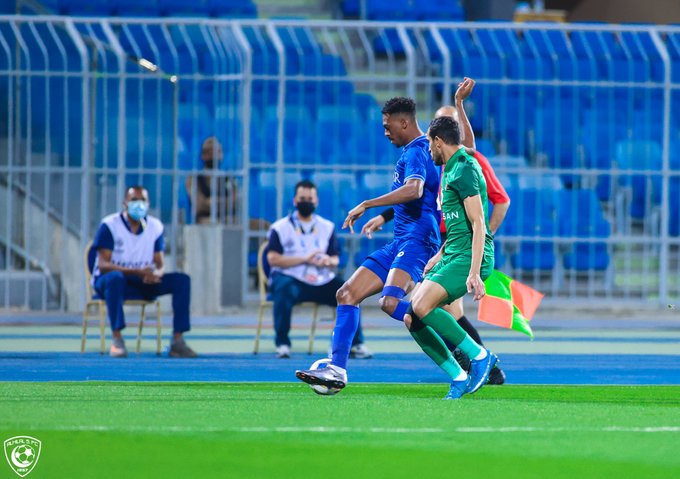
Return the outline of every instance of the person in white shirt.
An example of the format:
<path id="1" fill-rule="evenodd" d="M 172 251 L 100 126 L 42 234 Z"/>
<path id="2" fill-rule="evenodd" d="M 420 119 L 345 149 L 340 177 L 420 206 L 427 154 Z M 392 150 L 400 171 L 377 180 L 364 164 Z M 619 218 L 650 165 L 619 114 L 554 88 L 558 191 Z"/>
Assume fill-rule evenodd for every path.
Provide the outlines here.
<path id="1" fill-rule="evenodd" d="M 127 352 L 121 331 L 126 327 L 123 306 L 125 299 L 153 299 L 160 295 L 171 294 L 173 310 L 173 336 L 169 352 L 170 357 L 196 357 L 196 353 L 186 345 L 182 335 L 190 329 L 190 277 L 183 273 L 164 273 L 164 255 L 163 224 L 156 218 L 147 214 L 149 207 L 148 191 L 143 186 L 133 186 L 127 190 L 123 211 L 109 215 L 102 220 L 96 233 L 93 245 L 97 253 L 94 265 L 92 283 L 97 294 L 105 300 L 112 329 L 112 342 L 110 355 L 114 357 L 126 357 Z"/>
<path id="2" fill-rule="evenodd" d="M 308 301 L 337 307 L 336 292 L 345 281 L 336 274 L 340 251 L 336 236 L 334 223 L 314 213 L 318 203 L 318 195 L 316 185 L 307 179 L 296 183 L 293 201 L 296 210 L 272 224 L 268 234 L 268 244 L 266 259 L 271 268 L 270 279 L 270 288 L 273 306 L 276 351 L 279 358 L 289 358 L 291 342 L 289 336 L 292 309 L 296 303 Z M 360 324 L 352 344 L 351 357 L 360 358 L 368 358 L 373 355 L 363 344 L 363 332 Z"/>

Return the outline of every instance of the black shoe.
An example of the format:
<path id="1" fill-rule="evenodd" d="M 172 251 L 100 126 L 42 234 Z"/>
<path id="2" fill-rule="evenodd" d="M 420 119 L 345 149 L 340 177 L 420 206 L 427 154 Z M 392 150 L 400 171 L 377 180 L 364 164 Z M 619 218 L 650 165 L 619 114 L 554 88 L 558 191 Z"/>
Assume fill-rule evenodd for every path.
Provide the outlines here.
<path id="1" fill-rule="evenodd" d="M 458 347 L 453 352 L 454 359 L 456 360 L 462 369 L 469 373 L 470 371 L 471 362 L 468 356 L 462 352 Z"/>
<path id="2" fill-rule="evenodd" d="M 501 385 L 505 383 L 506 376 L 504 372 L 498 367 L 494 367 L 491 371 L 489 375 L 488 383 L 486 384 L 493 385 Z"/>

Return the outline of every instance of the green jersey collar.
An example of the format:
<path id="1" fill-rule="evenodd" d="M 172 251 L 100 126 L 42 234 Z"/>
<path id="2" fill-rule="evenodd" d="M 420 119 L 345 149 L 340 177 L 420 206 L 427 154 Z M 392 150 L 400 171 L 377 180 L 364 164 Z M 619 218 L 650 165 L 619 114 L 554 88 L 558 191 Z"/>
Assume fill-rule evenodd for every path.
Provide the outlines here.
<path id="1" fill-rule="evenodd" d="M 465 151 L 465 148 L 466 147 L 462 146 L 450 157 L 445 166 L 445 171 L 450 171 L 450 170 L 453 166 L 457 159 L 457 157 L 461 156 Z"/>

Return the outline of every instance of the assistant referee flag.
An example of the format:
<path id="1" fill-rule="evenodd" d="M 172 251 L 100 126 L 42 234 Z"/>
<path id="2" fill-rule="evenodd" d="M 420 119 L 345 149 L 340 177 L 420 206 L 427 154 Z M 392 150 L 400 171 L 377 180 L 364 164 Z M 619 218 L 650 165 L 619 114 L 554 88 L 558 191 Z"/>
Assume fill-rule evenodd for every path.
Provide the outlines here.
<path id="1" fill-rule="evenodd" d="M 498 270 L 494 270 L 490 276 L 485 280 L 486 295 L 480 301 L 478 313 L 478 320 L 518 331 L 528 335 L 533 338 L 533 332 L 529 323 L 540 303 L 544 295 L 530 287 L 516 281 Z"/>

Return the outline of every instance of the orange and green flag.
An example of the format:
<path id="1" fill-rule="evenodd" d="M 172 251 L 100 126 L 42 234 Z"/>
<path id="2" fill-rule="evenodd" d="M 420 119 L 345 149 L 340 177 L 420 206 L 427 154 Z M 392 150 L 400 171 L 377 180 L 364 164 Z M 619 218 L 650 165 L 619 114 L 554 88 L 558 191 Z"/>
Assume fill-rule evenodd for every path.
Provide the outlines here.
<path id="1" fill-rule="evenodd" d="M 485 280 L 486 295 L 480 301 L 478 313 L 478 320 L 498 326 L 515 330 L 528 335 L 533 338 L 533 332 L 529 324 L 544 295 L 530 287 L 516 281 L 498 270 L 494 270 L 490 276 Z"/>

